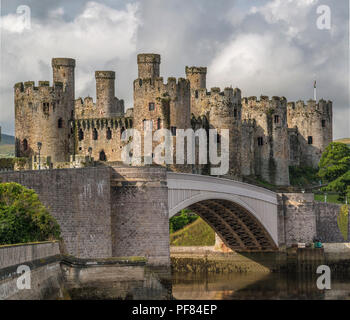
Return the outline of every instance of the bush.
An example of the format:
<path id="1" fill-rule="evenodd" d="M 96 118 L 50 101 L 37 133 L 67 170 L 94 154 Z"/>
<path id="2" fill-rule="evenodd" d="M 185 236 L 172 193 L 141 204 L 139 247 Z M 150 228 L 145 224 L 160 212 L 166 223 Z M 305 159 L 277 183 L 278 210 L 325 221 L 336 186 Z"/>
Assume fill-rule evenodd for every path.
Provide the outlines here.
<path id="1" fill-rule="evenodd" d="M 180 215 L 172 217 L 169 222 L 170 232 L 171 233 L 175 232 L 183 228 L 187 225 L 195 221 L 198 217 L 197 215 L 191 214 L 189 210 L 182 210 Z"/>
<path id="2" fill-rule="evenodd" d="M 310 167 L 306 167 L 291 166 L 289 169 L 290 179 L 290 183 L 292 186 L 296 186 L 303 187 L 311 185 L 318 184 L 320 179 L 319 178 L 317 174 L 319 170 Z"/>
<path id="3" fill-rule="evenodd" d="M 0 183 L 0 244 L 11 244 L 44 241 L 51 240 L 60 238 L 60 229 L 58 224 L 54 218 L 50 215 L 48 211 L 39 200 L 38 195 L 32 190 L 26 188 L 16 183 Z"/>

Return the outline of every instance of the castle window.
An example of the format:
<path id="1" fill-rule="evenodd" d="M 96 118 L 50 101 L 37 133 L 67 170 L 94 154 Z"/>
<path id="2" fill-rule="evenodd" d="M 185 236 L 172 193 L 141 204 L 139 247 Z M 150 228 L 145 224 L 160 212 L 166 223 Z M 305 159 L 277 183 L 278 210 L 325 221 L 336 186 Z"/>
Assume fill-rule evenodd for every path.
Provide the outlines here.
<path id="1" fill-rule="evenodd" d="M 150 104 L 149 102 L 149 111 L 154 111 L 155 109 L 155 103 L 151 102 Z"/>
<path id="2" fill-rule="evenodd" d="M 159 117 L 157 120 L 157 130 L 161 129 L 161 120 Z"/>
<path id="3" fill-rule="evenodd" d="M 237 108 L 234 108 L 234 118 L 237 119 Z"/>
<path id="4" fill-rule="evenodd" d="M 93 140 L 97 140 L 98 138 L 98 133 L 96 128 L 94 128 L 93 133 Z"/>
<path id="5" fill-rule="evenodd" d="M 79 141 L 82 141 L 84 138 L 84 133 L 82 129 L 79 129 L 78 137 Z"/>
<path id="6" fill-rule="evenodd" d="M 43 106 L 43 111 L 44 113 L 48 113 L 49 111 L 49 103 L 45 103 L 44 101 Z"/>
<path id="7" fill-rule="evenodd" d="M 28 150 L 28 143 L 27 139 L 24 139 L 23 142 L 23 150 L 26 151 Z"/>
<path id="8" fill-rule="evenodd" d="M 326 126 L 326 120 L 322 120 L 322 127 L 325 128 Z"/>
<path id="9" fill-rule="evenodd" d="M 58 128 L 63 128 L 63 120 L 64 119 L 60 118 L 58 120 Z"/>
<path id="10" fill-rule="evenodd" d="M 258 137 L 258 146 L 263 146 L 264 145 L 264 141 L 263 137 Z"/>
<path id="11" fill-rule="evenodd" d="M 133 126 L 133 122 L 131 118 L 129 121 L 129 127 L 132 128 Z"/>
<path id="12" fill-rule="evenodd" d="M 142 83 L 142 79 L 139 79 L 139 86 L 142 87 L 143 81 Z"/>
<path id="13" fill-rule="evenodd" d="M 198 99 L 199 98 L 199 94 L 197 89 L 195 92 L 195 98 Z"/>
<path id="14" fill-rule="evenodd" d="M 99 154 L 99 160 L 102 161 L 107 161 L 106 155 L 104 151 L 102 150 Z"/>
<path id="15" fill-rule="evenodd" d="M 176 129 L 178 128 L 174 127 L 171 127 L 171 132 L 172 136 L 176 136 Z"/>
<path id="16" fill-rule="evenodd" d="M 314 137 L 310 136 L 308 138 L 308 144 L 311 145 L 313 144 L 313 138 Z"/>
<path id="17" fill-rule="evenodd" d="M 275 115 L 274 118 L 274 123 L 277 124 L 279 123 L 279 115 Z"/>
<path id="18" fill-rule="evenodd" d="M 217 143 L 220 144 L 221 144 L 221 136 L 218 132 L 217 134 Z"/>
<path id="19" fill-rule="evenodd" d="M 110 128 L 108 128 L 106 134 L 107 139 L 110 140 L 112 139 L 112 132 Z"/>

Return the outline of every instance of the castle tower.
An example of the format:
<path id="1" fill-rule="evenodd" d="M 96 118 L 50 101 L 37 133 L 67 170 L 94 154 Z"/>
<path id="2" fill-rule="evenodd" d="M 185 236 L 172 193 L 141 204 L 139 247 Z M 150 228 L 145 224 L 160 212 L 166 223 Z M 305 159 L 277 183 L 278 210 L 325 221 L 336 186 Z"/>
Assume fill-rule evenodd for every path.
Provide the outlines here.
<path id="1" fill-rule="evenodd" d="M 64 162 L 69 161 L 69 157 L 73 150 L 74 132 L 70 125 L 70 121 L 73 117 L 74 103 L 74 76 L 75 60 L 64 58 L 52 59 L 53 75 L 54 84 L 51 87 L 49 81 L 40 81 L 36 87 L 34 81 L 28 81 L 24 83 L 16 83 L 15 88 L 16 152 L 17 157 L 33 157 L 37 159 L 38 153 L 38 142 L 42 145 L 40 154 L 42 158 L 41 165 L 57 162 Z"/>
<path id="2" fill-rule="evenodd" d="M 163 78 L 159 76 L 160 63 L 161 59 L 160 55 L 154 54 L 140 54 L 138 57 L 139 78 L 134 81 L 134 128 L 139 130 L 143 136 L 144 128 L 152 128 L 153 132 L 159 129 L 170 129 L 175 137 L 177 129 L 185 129 L 190 128 L 190 82 L 185 79 L 168 78 L 167 84 L 163 82 Z M 154 143 L 155 147 L 159 143 Z M 144 155 L 149 157 L 149 154 Z"/>
<path id="3" fill-rule="evenodd" d="M 207 68 L 205 67 L 198 67 L 192 66 L 194 67 L 187 67 L 187 65 L 185 70 L 187 79 L 190 81 L 191 85 L 191 89 L 196 90 L 202 89 L 206 89 L 206 82 Z"/>
<path id="4" fill-rule="evenodd" d="M 205 113 L 202 107 L 206 105 L 205 100 L 207 99 L 206 95 L 207 91 L 206 86 L 206 81 L 207 67 L 188 67 L 186 66 L 185 70 L 187 79 L 190 83 L 191 91 L 191 113 L 197 118 L 206 113 L 210 111 L 207 109 Z"/>
<path id="5" fill-rule="evenodd" d="M 151 78 L 149 79 L 159 78 L 160 74 L 160 68 L 161 58 L 159 54 L 140 54 L 137 56 L 138 68 L 138 78 L 142 79 L 146 79 Z"/>
<path id="6" fill-rule="evenodd" d="M 332 105 L 331 101 L 320 100 L 318 103 L 314 100 L 309 100 L 306 104 L 302 101 L 288 104 L 288 128 L 297 128 L 299 144 L 300 146 L 300 165 L 317 168 L 320 159 L 325 149 L 333 140 L 333 126 Z"/>
<path id="7" fill-rule="evenodd" d="M 270 100 L 265 96 L 261 96 L 260 101 L 255 97 L 243 98 L 242 105 L 242 118 L 247 122 L 254 120 L 255 127 L 254 130 L 254 160 L 255 164 L 254 173 L 259 176 L 264 180 L 276 185 L 284 186 L 289 184 L 289 141 L 287 121 L 287 100 L 283 97 L 274 97 Z"/>
<path id="8" fill-rule="evenodd" d="M 52 61 L 53 75 L 53 79 L 54 83 L 57 82 L 63 82 L 63 88 L 66 93 L 67 98 L 71 103 L 72 111 L 74 107 L 75 93 L 75 69 L 76 63 L 74 59 L 66 58 L 53 58 Z"/>
<path id="9" fill-rule="evenodd" d="M 115 97 L 115 72 L 111 71 L 96 71 L 95 74 L 96 82 L 96 86 L 97 108 L 99 109 L 101 116 L 109 117 L 113 113 L 116 100 Z"/>

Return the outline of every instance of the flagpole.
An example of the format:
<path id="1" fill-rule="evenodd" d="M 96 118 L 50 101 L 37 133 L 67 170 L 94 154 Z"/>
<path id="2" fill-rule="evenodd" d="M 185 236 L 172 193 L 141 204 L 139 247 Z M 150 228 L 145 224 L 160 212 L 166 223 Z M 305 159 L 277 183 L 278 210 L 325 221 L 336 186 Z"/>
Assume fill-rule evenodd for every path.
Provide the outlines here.
<path id="1" fill-rule="evenodd" d="M 317 103 L 317 92 L 316 81 L 315 79 L 314 86 L 314 99 Z"/>

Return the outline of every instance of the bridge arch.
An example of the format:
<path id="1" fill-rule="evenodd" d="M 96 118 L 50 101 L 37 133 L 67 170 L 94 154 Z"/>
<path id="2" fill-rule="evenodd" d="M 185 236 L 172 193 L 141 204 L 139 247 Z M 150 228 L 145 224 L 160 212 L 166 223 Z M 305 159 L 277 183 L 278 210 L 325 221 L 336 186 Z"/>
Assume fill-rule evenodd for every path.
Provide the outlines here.
<path id="1" fill-rule="evenodd" d="M 168 173 L 169 207 L 169 217 L 173 216 L 183 209 L 187 208 L 201 216 L 215 231 L 221 238 L 227 246 L 234 250 L 248 251 L 253 250 L 272 250 L 277 249 L 278 245 L 277 228 L 277 195 L 267 190 L 246 184 L 229 180 L 212 177 L 195 175 Z"/>

